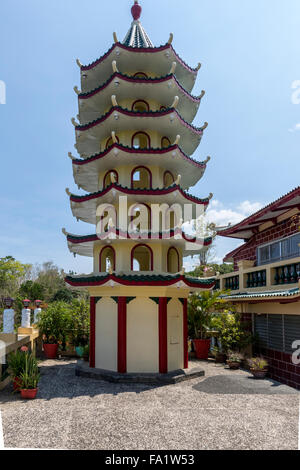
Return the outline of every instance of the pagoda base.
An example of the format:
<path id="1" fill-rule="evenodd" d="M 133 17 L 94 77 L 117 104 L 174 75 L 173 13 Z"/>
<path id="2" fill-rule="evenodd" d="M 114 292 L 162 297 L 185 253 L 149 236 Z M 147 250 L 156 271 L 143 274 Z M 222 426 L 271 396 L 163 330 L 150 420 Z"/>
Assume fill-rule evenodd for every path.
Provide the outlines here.
<path id="1" fill-rule="evenodd" d="M 205 376 L 205 372 L 200 368 L 184 369 L 186 370 L 181 369 L 163 374 L 159 373 L 125 373 L 121 374 L 116 372 L 101 369 L 91 368 L 86 362 L 79 360 L 77 364 L 75 372 L 76 376 L 79 376 L 96 380 L 104 380 L 113 383 L 119 383 L 128 384 L 135 383 L 153 385 L 160 385 L 175 384 L 183 381 Z"/>
<path id="2" fill-rule="evenodd" d="M 188 369 L 188 341 L 187 304 L 188 290 L 176 289 L 129 287 L 122 289 L 114 288 L 109 290 L 99 287 L 90 289 L 91 296 L 90 321 L 90 367 L 121 374 L 155 374 L 167 374 L 174 371 Z"/>

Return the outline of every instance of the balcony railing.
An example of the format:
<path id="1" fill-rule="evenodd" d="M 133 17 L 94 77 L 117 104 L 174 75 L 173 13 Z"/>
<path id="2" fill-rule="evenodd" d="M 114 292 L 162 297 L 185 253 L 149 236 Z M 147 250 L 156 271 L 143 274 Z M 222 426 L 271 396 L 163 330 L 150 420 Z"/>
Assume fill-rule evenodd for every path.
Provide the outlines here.
<path id="1" fill-rule="evenodd" d="M 275 281 L 275 285 L 290 284 L 296 283 L 298 280 L 300 276 L 300 263 L 294 263 L 292 264 L 280 266 L 275 268 L 275 275 L 274 279 Z"/>
<path id="2" fill-rule="evenodd" d="M 260 287 L 266 286 L 266 270 L 260 270 L 262 271 L 257 271 L 251 272 L 247 274 L 247 281 L 246 286 L 247 284 L 247 288 L 251 288 Z"/>
<path id="3" fill-rule="evenodd" d="M 234 276 L 225 278 L 225 289 L 228 290 L 239 290 L 239 276 L 238 275 Z"/>

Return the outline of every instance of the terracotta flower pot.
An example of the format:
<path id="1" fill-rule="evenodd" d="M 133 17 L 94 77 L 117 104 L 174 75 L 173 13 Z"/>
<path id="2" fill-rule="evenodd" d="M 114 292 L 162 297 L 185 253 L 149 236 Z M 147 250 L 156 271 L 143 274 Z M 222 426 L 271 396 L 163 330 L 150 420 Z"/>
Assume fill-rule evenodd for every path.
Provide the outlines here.
<path id="1" fill-rule="evenodd" d="M 21 394 L 21 397 L 24 399 L 35 399 L 37 394 L 38 389 L 36 388 L 34 389 L 22 389 L 20 390 Z"/>
<path id="2" fill-rule="evenodd" d="M 199 359 L 208 359 L 208 355 L 209 353 L 211 340 L 209 339 L 204 339 L 206 340 L 200 339 L 194 339 L 193 341 L 194 347 L 196 354 L 196 358 Z"/>
<path id="3" fill-rule="evenodd" d="M 255 369 L 251 368 L 250 370 L 254 377 L 255 378 L 259 379 L 263 379 L 265 378 L 268 371 L 266 370 L 268 369 Z"/>
<path id="4" fill-rule="evenodd" d="M 22 383 L 20 378 L 18 377 L 14 377 L 13 382 L 13 390 L 16 391 L 20 391 L 20 387 Z"/>
<path id="5" fill-rule="evenodd" d="M 44 343 L 43 346 L 45 355 L 47 359 L 55 359 L 57 358 L 58 344 L 52 344 Z"/>
<path id="6" fill-rule="evenodd" d="M 240 368 L 240 364 L 242 364 L 238 361 L 231 361 L 227 360 L 227 363 L 230 369 L 234 370 L 238 370 Z"/>

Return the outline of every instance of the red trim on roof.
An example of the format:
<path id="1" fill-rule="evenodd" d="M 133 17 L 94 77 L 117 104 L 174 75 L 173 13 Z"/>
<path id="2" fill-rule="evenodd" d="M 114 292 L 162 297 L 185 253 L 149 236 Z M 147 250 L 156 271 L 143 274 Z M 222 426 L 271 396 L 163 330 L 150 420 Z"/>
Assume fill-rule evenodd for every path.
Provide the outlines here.
<path id="1" fill-rule="evenodd" d="M 298 187 L 276 200 L 266 206 L 237 224 L 226 229 L 218 231 L 218 235 L 226 237 L 239 231 L 251 224 L 254 224 L 256 219 L 260 218 L 271 210 L 274 211 L 275 208 L 278 208 L 278 210 L 283 210 L 286 208 L 282 207 L 280 208 L 281 205 L 286 203 L 293 199 L 296 196 L 300 195 L 300 185 Z M 256 223 L 260 225 L 261 224 L 267 221 L 257 221 Z M 253 230 L 253 228 L 249 227 L 249 230 Z"/>
<path id="2" fill-rule="evenodd" d="M 82 65 L 81 68 L 82 71 L 91 70 L 106 59 L 114 49 L 118 47 L 125 50 L 130 52 L 141 53 L 154 53 L 163 51 L 167 49 L 171 49 L 179 63 L 190 72 L 197 75 L 198 69 L 196 68 L 192 68 L 185 63 L 178 55 L 175 51 L 172 45 L 168 44 L 159 47 L 147 48 L 137 48 L 129 47 L 123 44 L 118 42 L 113 45 L 104 55 L 95 61 L 88 65 Z"/>

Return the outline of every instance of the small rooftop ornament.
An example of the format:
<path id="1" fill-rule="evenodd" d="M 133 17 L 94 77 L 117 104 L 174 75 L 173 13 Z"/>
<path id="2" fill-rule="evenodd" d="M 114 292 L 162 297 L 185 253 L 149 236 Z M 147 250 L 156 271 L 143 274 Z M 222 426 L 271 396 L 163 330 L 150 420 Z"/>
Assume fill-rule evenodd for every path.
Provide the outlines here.
<path id="1" fill-rule="evenodd" d="M 131 11 L 133 18 L 135 21 L 139 20 L 140 17 L 142 12 L 142 8 L 139 4 L 137 0 L 134 3 L 134 4 L 131 9 Z"/>
<path id="2" fill-rule="evenodd" d="M 13 304 L 14 301 L 15 300 L 9 297 L 5 297 L 7 298 L 4 298 L 4 303 L 7 308 L 11 308 Z"/>
<path id="3" fill-rule="evenodd" d="M 37 299 L 36 301 L 35 299 L 35 304 L 38 309 L 41 305 L 42 303 L 42 301 Z"/>
<path id="4" fill-rule="evenodd" d="M 22 301 L 25 308 L 28 308 L 31 302 L 29 299 L 25 299 Z"/>

